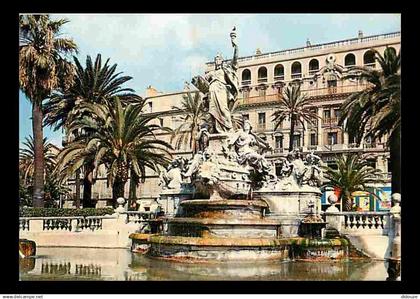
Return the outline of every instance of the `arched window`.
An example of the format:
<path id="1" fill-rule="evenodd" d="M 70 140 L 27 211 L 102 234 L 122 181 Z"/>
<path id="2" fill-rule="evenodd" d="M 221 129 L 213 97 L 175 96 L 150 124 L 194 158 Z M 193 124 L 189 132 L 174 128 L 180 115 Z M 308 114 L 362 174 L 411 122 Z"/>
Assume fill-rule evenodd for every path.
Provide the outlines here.
<path id="1" fill-rule="evenodd" d="M 312 59 L 311 61 L 310 59 L 309 66 L 309 74 L 312 75 L 316 73 L 319 69 L 319 61 L 316 59 Z"/>
<path id="2" fill-rule="evenodd" d="M 297 62 L 297 61 L 293 63 L 291 67 L 291 75 L 292 79 L 299 78 L 301 78 L 302 77 L 301 66 L 300 62 Z"/>
<path id="3" fill-rule="evenodd" d="M 375 53 L 372 51 L 370 50 L 366 52 L 363 57 L 363 62 L 365 66 L 368 66 L 375 67 Z"/>
<path id="4" fill-rule="evenodd" d="M 258 70 L 258 83 L 265 82 L 267 82 L 267 68 L 265 67 L 260 67 Z"/>
<path id="5" fill-rule="evenodd" d="M 243 69 L 242 76 L 242 85 L 252 84 L 251 83 L 251 73 L 249 69 L 245 69 L 244 71 Z"/>
<path id="6" fill-rule="evenodd" d="M 388 51 L 392 51 L 395 56 L 397 55 L 397 52 L 395 48 L 393 47 L 387 47 L 384 51 L 384 55 L 383 53 L 384 57 L 387 51 L 388 48 Z"/>
<path id="7" fill-rule="evenodd" d="M 344 65 L 347 67 L 351 66 L 355 66 L 356 64 L 356 58 L 354 54 L 350 53 L 345 56 L 345 61 Z"/>
<path id="8" fill-rule="evenodd" d="M 274 80 L 276 81 L 280 80 L 284 80 L 284 66 L 281 64 L 279 64 L 275 66 L 274 71 Z"/>

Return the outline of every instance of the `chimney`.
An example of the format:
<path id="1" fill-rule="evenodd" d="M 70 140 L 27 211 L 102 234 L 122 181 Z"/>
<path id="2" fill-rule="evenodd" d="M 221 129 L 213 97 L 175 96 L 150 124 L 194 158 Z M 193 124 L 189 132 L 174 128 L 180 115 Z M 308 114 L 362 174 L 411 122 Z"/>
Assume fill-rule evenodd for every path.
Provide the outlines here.
<path id="1" fill-rule="evenodd" d="M 306 46 L 308 47 L 312 46 L 311 45 L 310 39 L 308 38 L 307 37 Z"/>
<path id="2" fill-rule="evenodd" d="M 359 39 L 363 38 L 363 32 L 364 31 L 360 30 L 358 32 L 358 37 Z"/>
<path id="3" fill-rule="evenodd" d="M 256 55 L 261 55 L 262 53 L 260 49 L 261 48 L 257 48 L 255 54 Z"/>

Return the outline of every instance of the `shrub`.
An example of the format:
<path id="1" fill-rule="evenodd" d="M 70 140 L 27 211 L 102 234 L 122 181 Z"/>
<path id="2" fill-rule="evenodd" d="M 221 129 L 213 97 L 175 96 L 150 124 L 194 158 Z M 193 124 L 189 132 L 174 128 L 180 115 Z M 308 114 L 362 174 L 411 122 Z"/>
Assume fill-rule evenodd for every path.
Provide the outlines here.
<path id="1" fill-rule="evenodd" d="M 79 216 L 84 216 L 82 217 L 91 216 L 101 216 L 114 214 L 114 208 L 101 208 L 97 209 L 95 208 L 75 209 L 53 208 L 21 208 L 19 211 L 19 217 L 56 217 Z"/>

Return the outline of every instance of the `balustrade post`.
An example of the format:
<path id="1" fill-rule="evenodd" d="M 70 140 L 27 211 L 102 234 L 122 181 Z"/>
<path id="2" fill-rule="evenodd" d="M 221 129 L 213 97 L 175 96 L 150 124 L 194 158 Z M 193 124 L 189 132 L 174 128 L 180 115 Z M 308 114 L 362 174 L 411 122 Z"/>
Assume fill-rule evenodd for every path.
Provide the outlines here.
<path id="1" fill-rule="evenodd" d="M 336 233 L 341 234 L 343 221 L 344 219 L 339 210 L 335 205 L 337 203 L 338 199 L 336 195 L 332 194 L 328 196 L 328 202 L 331 204 L 329 208 L 327 208 L 325 221 L 327 222 L 326 227 L 326 233 L 327 235 L 334 234 L 334 230 Z"/>

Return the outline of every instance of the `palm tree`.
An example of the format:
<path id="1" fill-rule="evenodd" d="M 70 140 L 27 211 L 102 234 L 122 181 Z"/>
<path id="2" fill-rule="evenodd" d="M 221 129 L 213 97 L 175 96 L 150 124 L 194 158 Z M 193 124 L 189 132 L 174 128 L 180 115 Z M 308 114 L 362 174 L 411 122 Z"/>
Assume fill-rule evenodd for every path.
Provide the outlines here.
<path id="1" fill-rule="evenodd" d="M 197 152 L 195 139 L 198 132 L 200 123 L 205 120 L 205 112 L 203 109 L 203 102 L 199 93 L 200 92 L 195 92 L 194 97 L 189 91 L 183 98 L 181 103 L 181 107 L 171 107 L 176 111 L 182 114 L 181 118 L 183 123 L 177 128 L 173 132 L 170 142 L 172 143 L 176 137 L 175 146 L 176 149 L 180 149 L 184 145 L 188 144 L 194 155 Z"/>
<path id="2" fill-rule="evenodd" d="M 25 147 L 20 149 L 19 162 L 19 168 L 20 176 L 25 185 L 31 184 L 34 176 L 35 168 L 35 151 L 34 140 L 32 136 L 30 136 L 25 138 L 25 142 L 22 143 Z M 55 159 L 56 155 L 51 151 L 52 147 L 52 144 L 48 142 L 47 138 L 43 138 L 43 156 L 45 161 L 44 176 L 44 180 L 47 173 L 51 173 L 55 166 Z"/>
<path id="3" fill-rule="evenodd" d="M 52 126 L 54 130 L 65 129 L 67 135 L 76 135 L 76 132 L 68 132 L 68 129 L 73 119 L 81 117 L 89 112 L 80 107 L 82 103 L 90 103 L 105 104 L 110 101 L 112 97 L 118 96 L 124 105 L 141 101 L 141 97 L 135 94 L 133 89 L 129 88 L 123 88 L 122 85 L 133 78 L 129 76 L 121 76 L 122 72 L 116 73 L 117 64 L 109 65 L 109 57 L 103 65 L 101 55 L 97 54 L 94 64 L 89 54 L 86 59 L 86 67 L 82 66 L 77 58 L 74 57 L 76 72 L 74 82 L 71 88 L 63 91 L 54 93 L 45 106 L 45 124 Z M 94 172 L 93 160 L 87 159 L 82 167 L 83 171 L 83 207 L 93 207 L 93 203 L 91 198 L 93 181 L 93 170 Z M 79 168 L 76 172 L 76 180 L 78 179 Z M 89 130 L 85 130 L 85 134 L 89 134 Z M 76 190 L 80 189 L 76 187 Z"/>
<path id="4" fill-rule="evenodd" d="M 329 167 L 324 167 L 325 171 L 325 178 L 328 182 L 324 185 L 336 188 L 341 190 L 340 196 L 343 204 L 343 209 L 346 211 L 351 211 L 353 203 L 352 192 L 367 190 L 367 184 L 372 183 L 383 182 L 383 177 L 381 171 L 369 166 L 366 160 L 359 154 L 352 153 L 347 155 L 342 154 L 337 160 L 337 169 Z"/>
<path id="5" fill-rule="evenodd" d="M 124 187 L 129 177 L 129 171 L 131 167 L 139 178 L 144 181 L 147 168 L 157 171 L 159 165 L 165 166 L 169 161 L 171 145 L 164 141 L 156 138 L 156 133 L 170 130 L 150 123 L 156 115 L 146 115 L 141 112 L 145 105 L 144 99 L 138 104 L 129 104 L 124 109 L 118 97 L 114 97 L 112 103 L 98 104 L 82 103 L 82 108 L 90 113 L 81 118 L 74 120 L 70 126 L 70 130 L 89 129 L 91 133 L 85 135 L 66 146 L 59 154 L 57 172 L 64 171 L 64 175 L 69 175 L 85 163 L 86 159 L 93 159 L 95 170 L 104 165 L 107 169 L 107 181 L 112 185 L 113 199 L 124 196 Z"/>
<path id="6" fill-rule="evenodd" d="M 368 87 L 364 90 L 353 94 L 346 99 L 342 106 L 342 114 L 340 118 L 339 124 L 344 126 L 344 130 L 354 137 L 356 143 L 360 144 L 364 137 L 370 137 L 376 139 L 384 137 L 388 137 L 388 146 L 390 147 L 392 176 L 392 192 L 400 192 L 400 124 L 401 120 L 400 107 L 400 84 L 401 80 L 400 73 L 400 53 L 396 54 L 395 49 L 386 47 L 383 58 L 378 51 L 374 50 L 375 58 L 379 63 L 380 69 L 378 70 L 366 67 L 356 67 L 352 68 L 344 79 L 355 79 L 368 83 Z"/>
<path id="7" fill-rule="evenodd" d="M 284 96 L 282 97 L 280 102 L 280 106 L 277 111 L 274 112 L 272 116 L 274 116 L 273 120 L 275 123 L 275 130 L 279 127 L 284 120 L 289 120 L 291 124 L 290 128 L 289 147 L 289 151 L 293 151 L 293 139 L 295 127 L 300 122 L 304 131 L 305 127 L 304 121 L 313 124 L 318 117 L 316 113 L 312 111 L 313 108 L 310 104 L 309 98 L 304 94 L 301 93 L 299 84 L 291 84 L 293 85 L 288 85 L 284 92 Z"/>
<path id="8" fill-rule="evenodd" d="M 42 123 L 43 119 L 42 102 L 49 97 L 52 91 L 60 87 L 66 89 L 72 84 L 73 72 L 72 64 L 68 62 L 65 56 L 77 51 L 76 45 L 71 39 L 59 37 L 61 27 L 69 21 L 65 19 L 51 20 L 49 15 L 21 15 L 19 19 L 20 36 L 19 43 L 19 80 L 20 88 L 32 103 L 32 122 L 34 141 L 34 151 L 35 155 L 34 170 L 34 181 L 33 204 L 36 207 L 43 207 L 44 179 L 43 136 L 43 128 Z"/>

